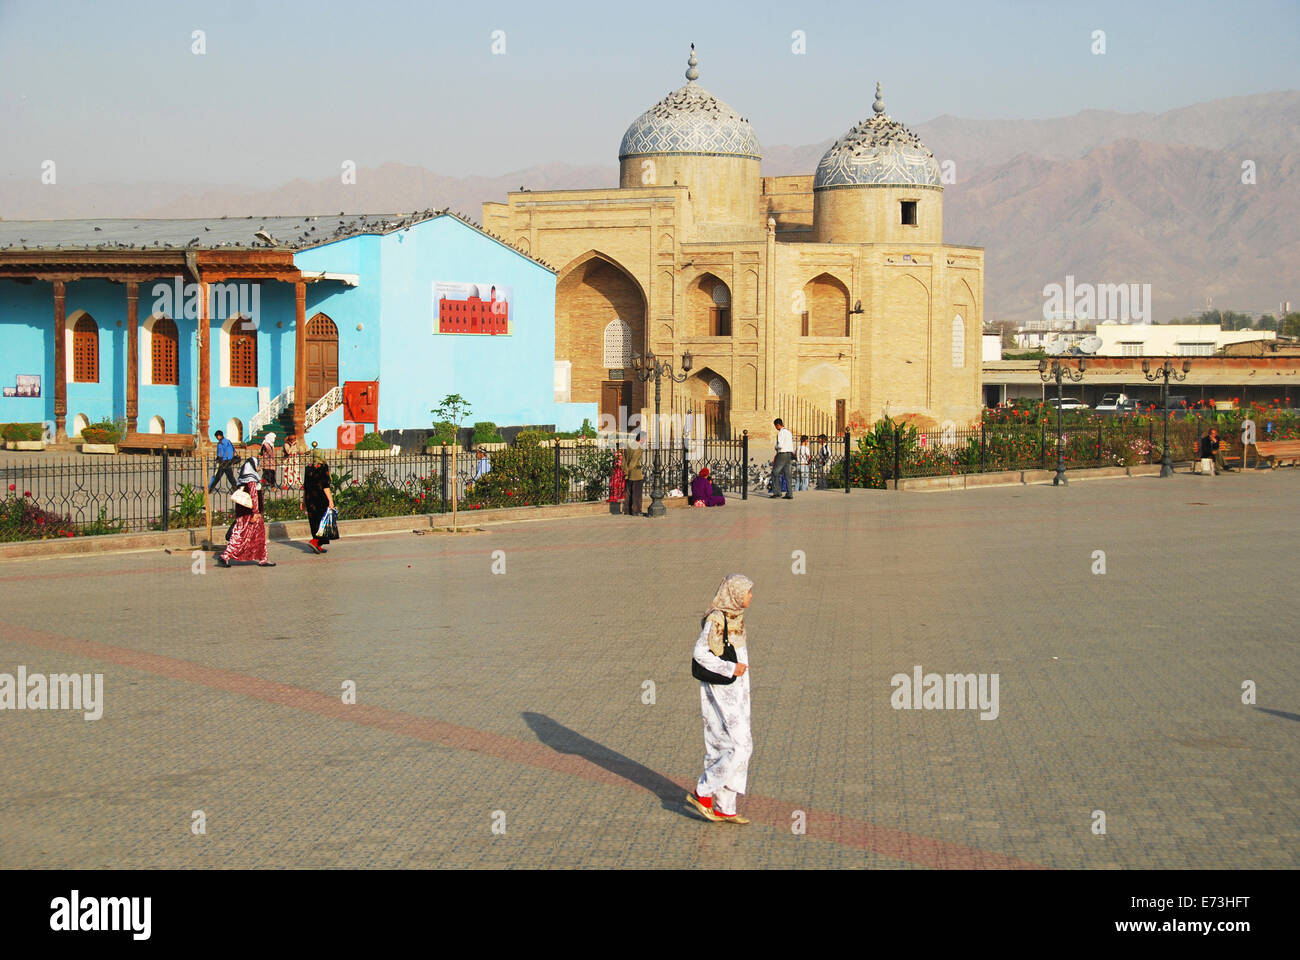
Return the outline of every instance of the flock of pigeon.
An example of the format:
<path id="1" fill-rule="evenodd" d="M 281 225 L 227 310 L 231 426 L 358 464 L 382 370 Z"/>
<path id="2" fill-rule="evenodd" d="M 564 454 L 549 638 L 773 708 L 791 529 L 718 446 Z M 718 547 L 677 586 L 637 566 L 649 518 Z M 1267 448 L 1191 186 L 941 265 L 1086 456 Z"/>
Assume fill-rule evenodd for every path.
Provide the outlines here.
<path id="1" fill-rule="evenodd" d="M 408 228 L 421 222 L 442 215 L 453 216 L 494 239 L 522 253 L 516 245 L 484 228 L 461 213 L 444 208 L 415 211 L 395 218 L 380 216 L 355 215 L 350 219 L 341 211 L 333 231 L 317 233 L 321 216 L 301 217 L 301 230 L 289 239 L 281 229 L 299 218 L 276 218 L 288 222 L 276 227 L 282 232 L 280 237 L 273 236 L 263 223 L 254 233 L 251 241 L 221 241 L 203 244 L 201 235 L 196 235 L 188 243 L 180 244 L 155 240 L 150 244 L 115 241 L 106 241 L 93 245 L 69 244 L 68 250 L 132 250 L 158 248 L 163 249 L 280 248 L 294 250 L 368 233 L 387 233 Z M 1 247 L 0 251 L 13 249 L 32 250 L 51 249 L 47 246 L 34 245 L 29 248 L 27 238 L 21 237 Z M 53 249 L 64 249 L 62 243 L 56 243 Z M 102 232 L 102 227 L 94 226 L 94 232 Z M 203 232 L 210 232 L 211 227 L 204 225 Z M 133 229 L 139 230 L 143 224 L 134 224 Z M 252 221 L 253 216 L 243 218 Z M 335 218 L 325 217 L 329 222 Z"/>

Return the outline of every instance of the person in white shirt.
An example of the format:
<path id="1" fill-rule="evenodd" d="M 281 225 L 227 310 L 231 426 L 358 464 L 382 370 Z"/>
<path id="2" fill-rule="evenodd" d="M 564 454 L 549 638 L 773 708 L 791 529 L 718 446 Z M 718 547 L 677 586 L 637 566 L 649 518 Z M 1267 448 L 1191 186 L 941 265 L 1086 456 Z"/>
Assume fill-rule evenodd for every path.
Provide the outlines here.
<path id="1" fill-rule="evenodd" d="M 794 484 L 792 463 L 794 455 L 794 440 L 792 432 L 784 426 L 783 421 L 779 418 L 773 421 L 777 430 L 776 453 L 773 468 L 773 474 L 774 482 L 772 498 L 780 497 L 779 488 L 780 477 L 784 476 L 786 493 L 785 499 L 793 499 Z"/>
<path id="2" fill-rule="evenodd" d="M 808 436 L 804 435 L 800 437 L 800 444 L 797 451 L 796 459 L 799 477 L 796 490 L 805 491 L 809 489 L 809 482 L 811 458 L 811 452 L 808 442 Z"/>

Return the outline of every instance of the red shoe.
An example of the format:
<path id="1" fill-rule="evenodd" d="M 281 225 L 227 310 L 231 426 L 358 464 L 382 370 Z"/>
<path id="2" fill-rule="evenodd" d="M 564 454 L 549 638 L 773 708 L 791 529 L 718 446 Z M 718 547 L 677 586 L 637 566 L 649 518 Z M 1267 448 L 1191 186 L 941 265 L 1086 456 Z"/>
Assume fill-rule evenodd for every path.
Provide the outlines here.
<path id="1" fill-rule="evenodd" d="M 323 552 L 318 541 L 316 538 L 312 538 L 308 544 L 317 555 Z"/>
<path id="2" fill-rule="evenodd" d="M 750 824 L 750 820 L 737 814 L 725 814 L 715 810 L 713 811 L 714 817 L 718 822 L 729 822 L 743 825 Z"/>
<path id="3" fill-rule="evenodd" d="M 687 801 L 700 813 L 708 820 L 716 822 L 719 818 L 712 807 L 712 797 L 700 797 L 694 792 L 686 797 Z"/>

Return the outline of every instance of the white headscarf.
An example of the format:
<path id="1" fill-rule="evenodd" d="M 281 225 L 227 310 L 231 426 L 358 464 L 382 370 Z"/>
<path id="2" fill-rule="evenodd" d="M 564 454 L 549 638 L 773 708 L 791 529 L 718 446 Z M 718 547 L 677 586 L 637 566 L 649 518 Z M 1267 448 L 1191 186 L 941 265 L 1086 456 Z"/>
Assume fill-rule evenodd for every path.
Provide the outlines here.
<path id="1" fill-rule="evenodd" d="M 249 483 L 254 483 L 260 486 L 262 480 L 259 459 L 254 456 L 247 459 L 241 467 L 237 480 L 237 484 L 241 487 Z"/>
<path id="2" fill-rule="evenodd" d="M 273 447 L 275 446 L 276 438 L 276 434 L 273 432 L 268 432 L 264 437 L 263 446 L 269 445 Z"/>

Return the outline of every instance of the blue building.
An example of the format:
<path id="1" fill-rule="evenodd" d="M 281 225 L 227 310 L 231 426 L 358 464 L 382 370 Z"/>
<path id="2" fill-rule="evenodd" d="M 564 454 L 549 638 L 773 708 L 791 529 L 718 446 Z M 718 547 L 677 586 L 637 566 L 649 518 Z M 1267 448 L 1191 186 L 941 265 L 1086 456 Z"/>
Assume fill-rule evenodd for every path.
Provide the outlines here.
<path id="1" fill-rule="evenodd" d="M 58 442 L 76 436 L 87 423 L 124 418 L 129 433 L 188 433 L 207 443 L 216 428 L 245 439 L 291 404 L 297 433 L 330 448 L 342 419 L 342 382 L 378 381 L 378 428 L 427 428 L 433 407 L 445 394 L 460 393 L 473 406 L 471 419 L 575 428 L 586 418 L 597 420 L 596 405 L 555 402 L 555 271 L 452 213 L 427 211 L 415 214 L 177 220 L 0 221 L 0 422 L 51 421 Z"/>

